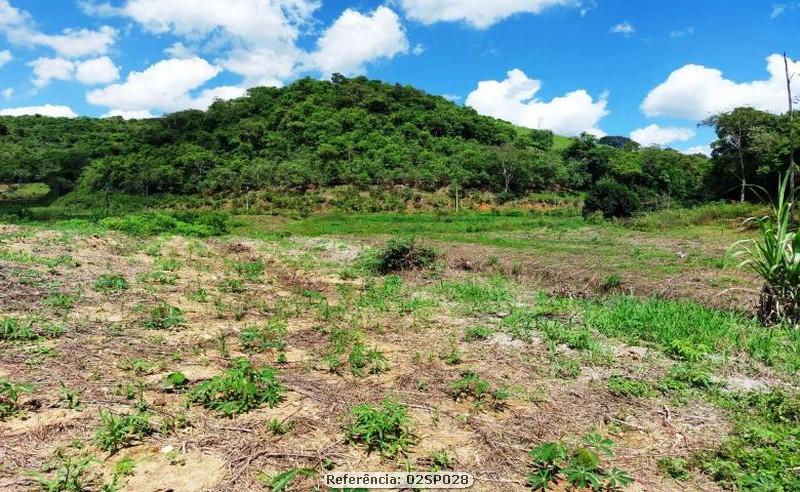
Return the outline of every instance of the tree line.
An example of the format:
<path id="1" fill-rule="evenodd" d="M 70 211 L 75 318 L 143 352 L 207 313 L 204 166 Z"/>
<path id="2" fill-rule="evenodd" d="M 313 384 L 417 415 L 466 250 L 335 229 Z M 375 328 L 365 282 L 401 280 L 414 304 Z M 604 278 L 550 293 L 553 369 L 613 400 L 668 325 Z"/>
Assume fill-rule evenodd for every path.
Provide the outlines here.
<path id="1" fill-rule="evenodd" d="M 502 201 L 536 191 L 586 192 L 586 212 L 599 211 L 608 216 L 625 216 L 639 211 L 736 197 L 741 183 L 770 185 L 798 146 L 787 137 L 788 118 L 745 108 L 707 120 L 718 133 L 711 160 L 701 155 L 685 155 L 673 149 L 643 148 L 625 137 L 596 138 L 585 134 L 570 140 L 555 137 L 550 131 L 523 129 L 408 86 L 336 75 L 329 81 L 302 79 L 284 88 L 261 87 L 250 89 L 245 97 L 213 103 L 207 111 L 182 111 L 154 119 L 13 117 L 0 117 L 0 184 L 46 183 L 53 198 L 78 190 L 87 193 L 151 195 L 234 195 L 267 188 L 295 193 L 346 184 L 357 188 L 406 186 L 421 190 L 453 189 L 491 191 Z"/>

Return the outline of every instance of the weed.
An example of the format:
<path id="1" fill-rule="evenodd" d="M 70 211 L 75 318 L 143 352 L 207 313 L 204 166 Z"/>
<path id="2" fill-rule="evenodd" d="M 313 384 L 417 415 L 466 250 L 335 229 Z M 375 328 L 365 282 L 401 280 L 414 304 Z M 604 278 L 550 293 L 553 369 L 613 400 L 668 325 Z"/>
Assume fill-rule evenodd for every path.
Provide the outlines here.
<path id="1" fill-rule="evenodd" d="M 208 295 L 207 291 L 203 288 L 198 288 L 189 294 L 188 299 L 201 303 L 206 303 L 208 300 Z"/>
<path id="2" fill-rule="evenodd" d="M 164 386 L 165 391 L 176 392 L 183 390 L 188 386 L 189 380 L 183 373 L 179 372 L 173 372 L 165 377 Z"/>
<path id="3" fill-rule="evenodd" d="M 270 433 L 277 435 L 284 435 L 290 432 L 294 427 L 294 422 L 284 420 L 280 420 L 275 418 L 271 419 L 267 422 L 267 427 Z"/>
<path id="4" fill-rule="evenodd" d="M 609 291 L 620 287 L 622 283 L 622 280 L 620 276 L 615 274 L 605 276 L 601 283 L 601 288 L 605 291 Z"/>
<path id="5" fill-rule="evenodd" d="M 490 338 L 494 332 L 493 328 L 486 326 L 471 326 L 465 330 L 464 341 L 470 342 L 473 341 L 486 340 Z"/>
<path id="6" fill-rule="evenodd" d="M 251 282 L 256 282 L 260 280 L 265 270 L 265 264 L 260 260 L 253 260 L 255 261 L 237 262 L 233 264 L 234 270 L 242 277 Z"/>
<path id="7" fill-rule="evenodd" d="M 480 378 L 475 372 L 467 370 L 461 373 L 461 378 L 450 384 L 451 393 L 452 397 L 457 400 L 467 399 L 475 402 L 476 406 L 480 406 L 489 403 L 493 409 L 498 410 L 503 408 L 507 399 L 510 395 L 505 389 L 497 389 L 493 390 L 489 382 Z"/>
<path id="8" fill-rule="evenodd" d="M 266 365 L 261 368 L 254 368 L 248 359 L 239 358 L 232 361 L 229 369 L 223 373 L 194 387 L 188 395 L 188 402 L 196 403 L 229 417 L 265 406 L 272 408 L 278 405 L 282 401 L 285 389 L 278 381 L 276 377 L 276 370 Z"/>
<path id="9" fill-rule="evenodd" d="M 271 492 L 283 492 L 289 489 L 286 489 L 299 478 L 303 477 L 308 478 L 313 478 L 319 474 L 316 470 L 308 468 L 293 468 L 291 469 L 273 476 L 269 476 L 263 474 L 258 477 L 264 483 L 265 483 Z"/>
<path id="10" fill-rule="evenodd" d="M 184 324 L 183 312 L 179 308 L 170 305 L 165 302 L 162 302 L 151 308 L 148 319 L 145 320 L 144 327 L 148 329 L 164 330 L 178 327 Z"/>
<path id="11" fill-rule="evenodd" d="M 148 414 L 141 412 L 133 414 L 124 415 L 116 414 L 110 411 L 104 410 L 100 410 L 101 426 L 95 434 L 95 442 L 99 448 L 112 454 L 153 433 L 154 430 L 150 423 Z"/>
<path id="12" fill-rule="evenodd" d="M 43 304 L 50 307 L 61 309 L 65 311 L 69 310 L 72 308 L 78 297 L 77 295 L 59 292 L 47 296 L 43 301 Z"/>
<path id="13" fill-rule="evenodd" d="M 80 391 L 76 389 L 72 389 L 68 387 L 62 382 L 60 384 L 60 398 L 65 406 L 69 409 L 74 410 L 80 408 L 81 404 L 80 397 Z"/>
<path id="14" fill-rule="evenodd" d="M 53 459 L 44 467 L 43 472 L 32 472 L 31 475 L 44 491 L 49 492 L 86 492 L 91 490 L 91 485 L 94 480 L 92 477 L 87 476 L 88 469 L 95 460 L 90 456 L 74 457 L 66 454 L 64 451 L 59 449 L 56 452 Z M 44 473 L 53 474 L 45 477 Z"/>
<path id="15" fill-rule="evenodd" d="M 105 294 L 109 294 L 123 291 L 128 289 L 129 285 L 127 281 L 123 276 L 115 274 L 104 274 L 94 281 L 93 289 L 98 292 Z"/>
<path id="16" fill-rule="evenodd" d="M 381 249 L 375 254 L 373 268 L 379 273 L 383 275 L 403 271 L 427 268 L 431 267 L 435 262 L 437 258 L 436 252 L 429 248 L 418 245 L 414 239 L 406 238 L 397 238 L 390 241 Z"/>
<path id="17" fill-rule="evenodd" d="M 692 389 L 710 390 L 721 385 L 713 379 L 713 375 L 708 369 L 692 364 L 679 364 L 670 368 L 665 377 L 659 383 L 659 388 L 663 391 L 678 391 Z"/>
<path id="18" fill-rule="evenodd" d="M 24 321 L 11 317 L 8 317 L 0 319 L 0 341 L 8 341 L 12 342 L 27 341 L 34 341 L 40 338 L 33 328 L 33 323 L 30 321 Z"/>
<path id="19" fill-rule="evenodd" d="M 431 465 L 430 470 L 433 472 L 437 472 L 445 470 L 451 470 L 455 463 L 455 458 L 450 455 L 447 450 L 435 450 L 430 453 L 428 459 Z"/>
<path id="20" fill-rule="evenodd" d="M 263 352 L 269 350 L 284 350 L 286 346 L 285 338 L 287 331 L 287 325 L 285 321 L 280 319 L 274 319 L 266 324 L 258 326 L 248 326 L 240 333 L 238 337 L 244 351 L 249 352 Z"/>
<path id="21" fill-rule="evenodd" d="M 393 458 L 407 450 L 415 442 L 409 427 L 409 420 L 406 407 L 401 404 L 386 399 L 380 405 L 362 404 L 351 409 L 349 421 L 345 428 L 345 435 L 347 442 L 365 445 L 368 453 L 378 451 L 383 457 Z"/>
<path id="22" fill-rule="evenodd" d="M 657 465 L 660 473 L 671 478 L 682 481 L 691 478 L 691 465 L 686 459 L 680 458 L 672 458 L 666 457 L 658 460 Z"/>
<path id="23" fill-rule="evenodd" d="M 143 273 L 137 274 L 137 280 L 141 282 L 162 285 L 176 285 L 178 280 L 177 274 L 161 271 L 154 271 L 156 272 Z"/>
<path id="24" fill-rule="evenodd" d="M 21 395 L 33 392 L 33 385 L 16 383 L 0 377 L 0 420 L 10 416 L 15 416 L 20 412 L 21 408 L 19 401 Z"/>
<path id="25" fill-rule="evenodd" d="M 358 376 L 363 376 L 366 372 L 370 374 L 378 374 L 388 370 L 388 362 L 384 354 L 375 347 L 370 349 L 365 349 L 364 345 L 360 342 L 356 342 L 351 349 L 348 359 L 348 364 L 353 375 Z"/>
<path id="26" fill-rule="evenodd" d="M 131 372 L 137 376 L 150 375 L 159 372 L 163 369 L 163 362 L 154 362 L 144 358 L 124 358 L 117 363 L 117 367 L 121 370 Z"/>
<path id="27" fill-rule="evenodd" d="M 563 479 L 567 481 L 573 488 L 586 488 L 596 491 L 604 491 L 621 490 L 633 481 L 627 473 L 616 468 L 606 468 L 601 465 L 601 455 L 612 457 L 614 442 L 595 433 L 591 433 L 583 438 L 579 444 L 571 447 L 561 441 L 545 443 L 531 450 L 528 455 L 533 459 L 533 469 L 528 478 L 529 485 L 535 490 L 545 491 Z"/>
<path id="28" fill-rule="evenodd" d="M 617 396 L 632 397 L 637 397 L 641 398 L 645 397 L 654 396 L 655 393 L 650 384 L 645 381 L 630 378 L 618 375 L 613 375 L 609 378 L 608 387 L 612 394 Z"/>

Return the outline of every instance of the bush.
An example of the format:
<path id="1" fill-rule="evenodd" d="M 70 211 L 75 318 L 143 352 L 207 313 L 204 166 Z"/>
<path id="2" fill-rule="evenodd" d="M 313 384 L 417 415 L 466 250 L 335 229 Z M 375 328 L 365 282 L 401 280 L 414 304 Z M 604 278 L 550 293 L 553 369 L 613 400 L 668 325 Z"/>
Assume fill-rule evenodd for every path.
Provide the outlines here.
<path id="1" fill-rule="evenodd" d="M 206 382 L 201 383 L 191 390 L 188 396 L 188 402 L 196 403 L 229 417 L 265 406 L 272 408 L 278 405 L 283 399 L 285 387 L 279 383 L 276 377 L 278 371 L 266 365 L 259 369 L 253 367 L 249 360 L 242 358 L 232 361 L 230 369 Z"/>
<path id="2" fill-rule="evenodd" d="M 584 216 L 590 216 L 593 212 L 598 211 L 602 212 L 603 216 L 607 218 L 616 217 L 628 217 L 632 215 L 641 208 L 641 202 L 638 196 L 634 191 L 612 179 L 608 178 L 599 181 L 591 188 L 586 199 L 583 211 Z"/>
<path id="3" fill-rule="evenodd" d="M 200 237 L 218 236 L 227 233 L 228 215 L 217 213 L 204 214 L 193 212 L 177 212 L 170 214 L 160 213 L 155 213 L 128 215 L 123 217 L 108 217 L 101 220 L 100 224 L 107 228 L 120 231 L 137 236 L 150 236 L 165 233 L 172 233 Z"/>
<path id="4" fill-rule="evenodd" d="M 426 268 L 433 265 L 437 258 L 437 254 L 434 250 L 418 245 L 413 239 L 407 238 L 397 238 L 388 242 L 385 247 L 380 250 L 376 256 L 375 269 L 378 273 L 384 275 L 395 272 Z"/>

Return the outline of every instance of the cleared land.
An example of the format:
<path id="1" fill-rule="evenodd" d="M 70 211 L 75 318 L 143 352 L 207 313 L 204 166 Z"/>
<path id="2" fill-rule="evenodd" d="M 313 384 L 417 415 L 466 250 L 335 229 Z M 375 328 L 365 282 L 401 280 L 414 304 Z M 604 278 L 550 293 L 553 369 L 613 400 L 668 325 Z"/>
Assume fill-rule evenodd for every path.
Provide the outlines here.
<path id="1" fill-rule="evenodd" d="M 626 470 L 635 481 L 628 490 L 718 490 L 759 472 L 725 449 L 740 446 L 745 421 L 779 432 L 751 398 L 795 391 L 800 360 L 800 335 L 787 329 L 764 330 L 745 314 L 759 284 L 737 269 L 726 248 L 745 235 L 736 217 L 695 217 L 690 223 L 646 222 L 632 225 L 588 224 L 579 218 L 536 215 L 433 215 L 312 217 L 298 222 L 274 217 L 240 217 L 234 234 L 220 238 L 134 237 L 75 222 L 48 226 L 0 226 L 0 379 L 21 384 L 18 399 L 3 397 L 8 409 L 0 424 L 0 490 L 41 490 L 30 470 L 47 479 L 91 456 L 80 476 L 92 491 L 107 483 L 124 490 L 270 490 L 295 473 L 288 490 L 314 490 L 319 480 L 304 470 L 407 470 L 454 469 L 475 474 L 478 490 L 524 490 L 535 465 L 527 452 L 546 441 L 565 440 L 570 446 L 592 432 L 615 441 L 612 455 L 602 457 L 602 467 Z M 413 233 L 444 255 L 435 268 L 382 276 L 368 271 L 363 258 L 393 234 Z M 384 440 L 364 439 L 366 402 L 396 425 Z M 254 378 L 265 392 L 249 399 L 224 398 L 219 385 L 237 385 L 237 375 Z M 759 453 L 776 452 L 784 469 L 796 459 L 762 443 Z M 735 463 L 739 474 L 719 472 L 719 464 Z M 798 426 L 788 408 L 788 432 L 796 437 Z M 791 470 L 769 474 L 789 485 Z"/>

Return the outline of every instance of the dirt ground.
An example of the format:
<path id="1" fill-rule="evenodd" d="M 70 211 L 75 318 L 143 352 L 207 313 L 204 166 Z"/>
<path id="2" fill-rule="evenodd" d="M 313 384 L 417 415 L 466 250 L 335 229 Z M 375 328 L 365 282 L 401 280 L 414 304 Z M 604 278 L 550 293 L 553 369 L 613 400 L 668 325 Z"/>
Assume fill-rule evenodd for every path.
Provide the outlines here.
<path id="1" fill-rule="evenodd" d="M 704 476 L 680 483 L 658 474 L 657 460 L 715 447 L 731 425 L 723 411 L 700 402 L 678 406 L 661 397 L 635 398 L 613 395 L 606 384 L 611 374 L 658 378 L 671 362 L 659 353 L 604 339 L 609 358 L 598 362 L 558 348 L 581 363 L 576 378 L 561 378 L 552 371 L 552 353 L 541 340 L 518 341 L 498 331 L 486 340 L 465 341 L 464 329 L 478 325 L 498 326 L 507 312 L 467 310 L 435 294 L 437 281 L 501 273 L 517 281 L 514 303 L 528 303 L 534 287 L 576 296 L 596 294 L 604 265 L 556 268 L 557 260 L 539 261 L 511 254 L 488 266 L 491 248 L 467 245 L 445 246 L 447 265 L 437 278 L 421 273 L 403 275 L 403 294 L 383 305 L 378 299 L 360 303 L 371 282 L 362 276 L 341 274 L 353 263 L 360 247 L 337 240 L 287 239 L 283 240 L 155 238 L 144 240 L 118 234 L 84 235 L 0 225 L 0 316 L 63 325 L 63 334 L 36 342 L 0 343 L 0 377 L 31 384 L 35 390 L 21 397 L 21 412 L 0 422 L 0 491 L 42 490 L 29 472 L 45 470 L 59 449 L 72 456 L 93 455 L 91 490 L 98 490 L 118 461 L 131 457 L 136 466 L 121 482 L 121 491 L 234 491 L 269 490 L 266 478 L 297 467 L 346 471 L 430 470 L 432 452 L 445 452 L 453 458 L 452 468 L 476 476 L 475 491 L 523 491 L 531 465 L 528 450 L 545 441 L 576 438 L 595 430 L 618 444 L 609 464 L 628 471 L 636 482 L 628 490 L 654 491 L 717 490 Z M 165 376 L 181 371 L 193 386 L 220 373 L 238 356 L 276 367 L 287 396 L 276 408 L 260 408 L 229 419 L 197 405 L 186 406 L 186 393 L 164 391 Z M 380 403 L 387 395 L 407 406 L 415 443 L 398 459 L 387 459 L 345 439 L 344 430 L 351 407 L 366 402 Z M 354 327 L 389 360 L 387 372 L 361 376 L 333 371 L 322 361 L 330 346 L 329 327 L 340 323 Z M 100 410 L 130 413 L 137 406 L 146 406 L 154 424 L 168 423 L 165 428 L 111 455 L 97 448 L 93 438 L 101 424 Z M 450 385 L 468 368 L 497 386 L 508 387 L 511 396 L 498 409 L 451 397 Z M 287 320 L 285 362 L 275 350 L 245 353 L 238 336 L 246 327 L 266 323 L 277 317 Z M 641 294 L 667 288 L 678 295 L 713 301 L 709 291 L 694 288 L 692 279 L 679 274 L 670 280 L 626 277 L 622 286 Z M 149 308 L 162 301 L 181 309 L 185 322 L 168 330 L 149 330 L 143 325 Z M 129 289 L 111 293 L 98 292 L 92 285 L 103 274 L 119 274 L 129 281 Z M 238 278 L 233 264 L 260 261 L 266 268 L 256 277 Z M 316 490 L 319 478 L 301 478 L 287 490 Z M 72 410 L 64 402 L 62 386 L 78 391 L 80 404 Z M 278 435 L 267 424 L 273 419 L 292 425 L 288 432 Z M 73 297 L 69 306 L 46 301 L 59 292 Z M 141 394 L 130 399 L 125 387 L 139 384 Z M 224 281 L 237 278 L 241 288 L 224 289 Z M 145 368 L 132 369 L 134 360 L 146 360 Z M 458 351 L 458 362 L 444 355 Z M 715 275 L 710 268 L 697 275 Z"/>

